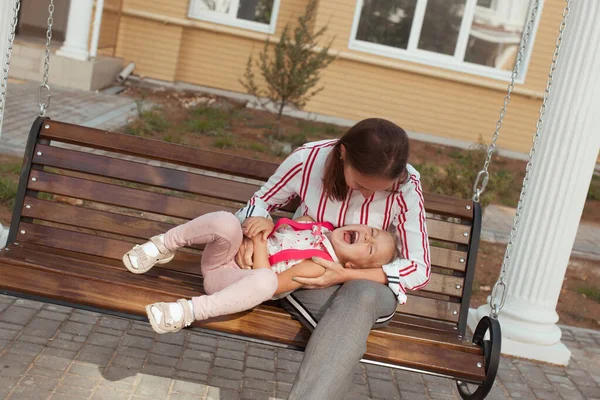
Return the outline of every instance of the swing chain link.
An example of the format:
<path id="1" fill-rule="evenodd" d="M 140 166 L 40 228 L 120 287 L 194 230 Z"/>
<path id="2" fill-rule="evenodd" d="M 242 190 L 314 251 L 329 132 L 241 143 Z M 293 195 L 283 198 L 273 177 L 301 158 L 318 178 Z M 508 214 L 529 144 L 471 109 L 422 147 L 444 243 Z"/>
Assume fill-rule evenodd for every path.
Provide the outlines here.
<path id="1" fill-rule="evenodd" d="M 488 148 L 485 162 L 483 168 L 478 174 L 473 185 L 473 195 L 472 199 L 475 203 L 480 201 L 480 195 L 484 192 L 489 180 L 489 174 L 488 169 L 494 152 L 496 148 L 496 143 L 506 115 L 508 106 L 511 100 L 511 95 L 520 72 L 523 61 L 526 45 L 531 40 L 531 35 L 540 6 L 541 0 L 535 0 L 532 10 L 519 46 L 519 50 L 517 56 L 513 69 L 510 82 L 507 88 L 507 93 L 504 98 L 502 107 L 498 121 L 496 123 L 495 130 L 492 136 L 492 140 Z"/>
<path id="2" fill-rule="evenodd" d="M 19 0 L 15 0 L 13 6 L 13 15 L 11 21 L 11 27 L 10 32 L 8 38 L 8 45 L 7 50 L 5 56 L 5 64 L 3 69 L 4 75 L 2 81 L 0 85 L 0 128 L 1 130 L 6 103 L 6 97 L 8 82 L 8 77 L 14 41 L 16 32 L 16 28 L 18 20 L 19 10 L 21 5 Z"/>
<path id="3" fill-rule="evenodd" d="M 518 226 L 529 182 L 529 175 L 532 168 L 543 122 L 543 118 L 547 110 L 547 105 L 557 65 L 558 59 L 570 9 L 571 0 L 565 0 L 566 4 L 562 16 L 562 20 L 559 27 L 559 34 L 556 42 L 549 73 L 545 89 L 538 119 L 536 123 L 536 131 L 533 137 L 533 145 L 529 154 L 529 158 L 523 183 L 509 239 L 503 261 L 499 278 L 493 288 L 489 300 L 490 310 L 490 317 L 496 319 L 500 311 L 504 306 L 507 294 L 506 276 L 511 254 L 517 234 Z M 502 292 L 498 303 L 498 296 L 498 292 L 501 288 Z"/>
<path id="4" fill-rule="evenodd" d="M 50 45 L 52 37 L 53 16 L 54 10 L 54 0 L 50 0 L 48 8 L 49 15 L 47 21 L 46 44 L 44 62 L 43 80 L 39 90 L 39 98 L 40 116 L 44 117 L 50 105 L 51 95 L 50 86 L 48 85 L 50 61 Z"/>

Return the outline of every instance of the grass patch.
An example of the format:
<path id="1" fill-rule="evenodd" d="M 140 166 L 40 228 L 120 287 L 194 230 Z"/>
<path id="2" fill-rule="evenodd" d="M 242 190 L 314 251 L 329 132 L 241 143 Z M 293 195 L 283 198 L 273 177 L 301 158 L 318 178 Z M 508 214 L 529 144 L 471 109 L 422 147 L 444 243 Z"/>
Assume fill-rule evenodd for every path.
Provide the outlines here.
<path id="1" fill-rule="evenodd" d="M 234 115 L 233 111 L 220 108 L 216 108 L 207 106 L 200 106 L 193 109 L 187 122 L 186 126 L 189 131 L 198 133 L 218 135 L 231 127 L 231 120 Z"/>
<path id="2" fill-rule="evenodd" d="M 232 134 L 230 133 L 224 133 L 219 135 L 213 142 L 213 146 L 220 149 L 226 149 L 235 147 L 235 140 Z"/>
<path id="3" fill-rule="evenodd" d="M 14 207 L 14 203 L 17 192 L 19 175 L 21 170 L 21 163 L 14 163 L 8 162 L 0 164 L 0 204 L 4 205 L 10 208 Z"/>
<path id="4" fill-rule="evenodd" d="M 153 109 L 144 111 L 138 108 L 138 118 L 129 124 L 124 129 L 124 133 L 136 136 L 146 136 L 151 133 L 163 133 L 172 127 L 172 125 L 166 118 L 163 112 L 160 109 L 154 108 Z"/>
<path id="5" fill-rule="evenodd" d="M 0 164 L 0 174 L 10 174 L 19 175 L 21 170 L 21 164 L 19 163 L 8 163 L 4 164 Z"/>
<path id="6" fill-rule="evenodd" d="M 302 134 L 306 137 L 317 137 L 321 138 L 325 137 L 340 136 L 345 130 L 341 127 L 334 125 L 329 124 L 317 123 L 310 121 L 305 120 L 301 120 L 297 122 L 298 129 L 299 127 Z"/>
<path id="7" fill-rule="evenodd" d="M 0 177 L 0 203 L 6 204 L 11 208 L 13 207 L 17 191 L 18 184 L 13 178 L 9 177 Z"/>
<path id="8" fill-rule="evenodd" d="M 248 149 L 259 152 L 264 153 L 268 152 L 270 150 L 264 144 L 256 142 L 252 142 L 254 143 L 250 143 L 247 147 Z"/>
<path id="9" fill-rule="evenodd" d="M 577 292 L 599 303 L 600 303 L 600 288 L 597 288 L 589 286 L 585 286 L 577 289 Z"/>

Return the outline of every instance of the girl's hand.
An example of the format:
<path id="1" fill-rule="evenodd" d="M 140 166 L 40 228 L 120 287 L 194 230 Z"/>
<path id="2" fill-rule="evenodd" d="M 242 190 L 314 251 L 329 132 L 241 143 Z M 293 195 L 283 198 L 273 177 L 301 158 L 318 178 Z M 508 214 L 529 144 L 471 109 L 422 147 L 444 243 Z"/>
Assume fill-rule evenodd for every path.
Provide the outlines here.
<path id="1" fill-rule="evenodd" d="M 235 257 L 235 261 L 238 266 L 242 269 L 252 269 L 254 249 L 254 244 L 252 240 L 246 237 L 244 237 L 241 245 Z"/>
<path id="2" fill-rule="evenodd" d="M 292 280 L 303 285 L 303 288 L 308 289 L 316 289 L 325 288 L 347 282 L 346 271 L 342 265 L 336 262 L 328 261 L 318 257 L 313 257 L 312 261 L 326 269 L 325 272 L 320 276 L 315 278 L 293 277 Z"/>
<path id="3" fill-rule="evenodd" d="M 266 240 L 269 235 L 272 231 L 274 227 L 274 223 L 271 219 L 263 217 L 248 217 L 242 225 L 244 235 L 250 238 L 262 233 L 263 240 Z"/>

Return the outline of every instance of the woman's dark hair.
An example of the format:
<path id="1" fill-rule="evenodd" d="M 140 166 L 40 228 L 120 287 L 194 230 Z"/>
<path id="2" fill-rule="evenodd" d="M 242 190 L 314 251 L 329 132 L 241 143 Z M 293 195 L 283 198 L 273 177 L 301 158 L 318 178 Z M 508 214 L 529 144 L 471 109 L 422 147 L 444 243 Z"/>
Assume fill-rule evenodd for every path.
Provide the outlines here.
<path id="1" fill-rule="evenodd" d="M 409 153 L 409 141 L 406 132 L 395 124 L 384 119 L 370 118 L 359 122 L 348 130 L 346 134 L 340 138 L 328 157 L 323 182 L 325 191 L 330 199 L 341 201 L 347 197 L 348 189 L 344 174 L 344 162 L 341 158 L 343 145 L 345 149 L 345 162 L 362 175 L 402 180 L 407 179 L 408 175 L 406 167 Z"/>

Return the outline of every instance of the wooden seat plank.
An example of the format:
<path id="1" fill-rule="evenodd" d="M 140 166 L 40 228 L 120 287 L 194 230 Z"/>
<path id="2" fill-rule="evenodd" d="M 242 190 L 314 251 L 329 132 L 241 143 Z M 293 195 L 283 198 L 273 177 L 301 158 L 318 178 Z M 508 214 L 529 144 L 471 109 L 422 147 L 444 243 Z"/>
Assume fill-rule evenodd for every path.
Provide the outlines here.
<path id="1" fill-rule="evenodd" d="M 25 222 L 21 222 L 16 241 L 25 243 L 27 242 L 92 255 L 120 260 L 124 254 L 132 248 L 134 243 L 129 241 L 113 239 L 36 224 Z M 200 255 L 178 251 L 174 260 L 162 267 L 177 271 L 195 274 L 200 274 Z"/>
<path id="2" fill-rule="evenodd" d="M 221 205 L 212 204 L 136 189 L 110 184 L 103 183 L 40 171 L 31 171 L 31 181 L 28 187 L 33 190 L 99 202 L 112 205 L 177 217 L 191 219 L 201 214 L 218 211 L 236 212 L 238 208 L 233 208 Z"/>
<path id="3" fill-rule="evenodd" d="M 77 145 L 137 156 L 145 157 L 155 160 L 162 161 L 224 173 L 232 173 L 239 176 L 261 180 L 265 180 L 274 173 L 277 166 L 269 162 L 235 156 L 223 153 L 168 143 L 156 140 L 111 132 L 55 121 L 47 121 L 39 134 L 42 139 L 54 140 Z"/>

